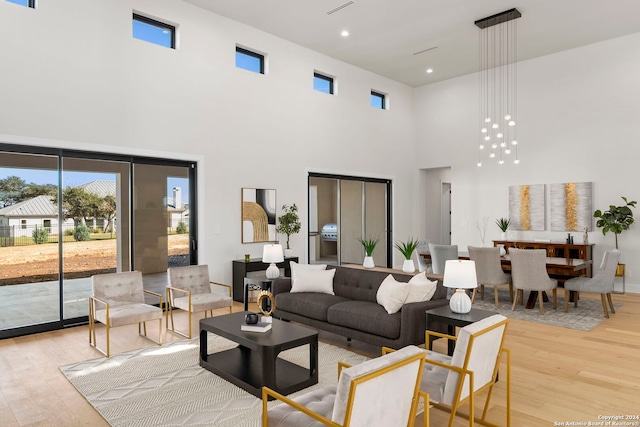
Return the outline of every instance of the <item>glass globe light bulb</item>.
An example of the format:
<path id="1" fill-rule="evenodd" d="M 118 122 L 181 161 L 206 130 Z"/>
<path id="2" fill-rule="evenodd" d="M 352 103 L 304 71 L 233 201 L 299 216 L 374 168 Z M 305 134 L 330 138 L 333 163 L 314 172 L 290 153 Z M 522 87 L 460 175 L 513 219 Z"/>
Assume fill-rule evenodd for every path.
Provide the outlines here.
<path id="1" fill-rule="evenodd" d="M 504 164 L 504 160 L 500 159 L 498 163 L 501 165 Z"/>
<path id="2" fill-rule="evenodd" d="M 504 152 L 506 153 L 504 154 L 510 154 L 511 152 L 511 150 L 507 147 Z"/>
<path id="3" fill-rule="evenodd" d="M 492 138 L 488 135 L 483 138 L 487 141 L 488 141 Z"/>
<path id="4" fill-rule="evenodd" d="M 519 164 L 519 159 L 515 159 L 514 162 L 514 164 Z"/>
<path id="5" fill-rule="evenodd" d="M 512 121 L 509 121 L 508 125 L 511 126 L 515 126 L 516 122 L 515 124 L 515 121 L 511 120 Z"/>
<path id="6" fill-rule="evenodd" d="M 494 129 L 500 128 L 499 127 L 498 123 L 493 123 L 492 126 L 493 130 Z"/>
<path id="7" fill-rule="evenodd" d="M 502 141 L 500 144 L 500 147 L 504 148 L 507 145 L 506 142 Z"/>
<path id="8" fill-rule="evenodd" d="M 497 144 L 496 143 L 492 143 L 491 147 L 494 149 L 497 148 Z"/>
<path id="9" fill-rule="evenodd" d="M 479 167 L 483 166 L 482 165 L 482 162 L 478 162 L 477 165 Z"/>
<path id="10" fill-rule="evenodd" d="M 518 145 L 518 141 L 517 140 L 513 140 L 512 143 L 512 145 Z"/>
<path id="11" fill-rule="evenodd" d="M 491 122 L 491 118 L 490 117 L 486 117 L 488 118 L 484 118 L 486 119 L 484 120 L 486 123 L 490 123 Z"/>
<path id="12" fill-rule="evenodd" d="M 481 143 L 479 146 L 479 149 L 482 150 L 486 147 L 483 146 L 485 145 Z"/>
<path id="13" fill-rule="evenodd" d="M 487 133 L 487 129 L 488 128 L 484 127 L 481 129 L 481 133 Z"/>
<path id="14" fill-rule="evenodd" d="M 492 158 L 496 157 L 495 156 L 495 153 L 491 152 L 493 153 L 490 153 L 489 157 Z"/>
<path id="15" fill-rule="evenodd" d="M 504 116 L 504 119 L 508 121 L 509 120 L 511 120 L 511 115 L 507 114 Z"/>
<path id="16" fill-rule="evenodd" d="M 496 137 L 498 138 L 502 138 L 503 136 L 503 134 L 501 133 L 497 133 Z"/>

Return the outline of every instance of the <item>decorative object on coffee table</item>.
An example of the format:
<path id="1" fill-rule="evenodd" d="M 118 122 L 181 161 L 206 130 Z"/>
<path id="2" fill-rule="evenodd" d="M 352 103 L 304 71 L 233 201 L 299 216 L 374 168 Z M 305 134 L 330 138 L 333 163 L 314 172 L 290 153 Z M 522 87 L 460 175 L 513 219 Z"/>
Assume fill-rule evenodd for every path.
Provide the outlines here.
<path id="1" fill-rule="evenodd" d="M 445 272 L 443 282 L 443 286 L 456 289 L 450 300 L 450 308 L 455 313 L 468 313 L 471 309 L 471 301 L 469 297 L 466 293 L 466 289 L 473 289 L 477 287 L 477 279 L 475 265 L 475 261 L 465 260 L 447 260 L 445 266 Z"/>
<path id="2" fill-rule="evenodd" d="M 358 240 L 362 245 L 364 249 L 365 253 L 365 257 L 363 263 L 363 267 L 368 268 L 372 268 L 376 266 L 373 259 L 372 254 L 379 240 L 378 238 L 372 239 L 374 238 L 358 238 Z"/>
<path id="3" fill-rule="evenodd" d="M 272 293 L 267 290 L 262 290 L 258 295 L 257 304 L 260 311 L 264 317 L 268 317 L 272 314 L 275 309 L 275 299 Z"/>
<path id="4" fill-rule="evenodd" d="M 301 228 L 301 224 L 299 219 L 297 206 L 295 203 L 290 206 L 284 205 L 282 206 L 283 214 L 278 219 L 279 224 L 276 229 L 276 232 L 287 235 L 285 254 L 288 258 L 292 255 L 292 251 L 290 247 L 290 236 L 299 232 Z"/>
<path id="5" fill-rule="evenodd" d="M 405 259 L 403 264 L 402 271 L 406 273 L 411 273 L 415 272 L 415 265 L 412 258 L 412 255 L 418 244 L 418 240 L 411 238 L 406 242 L 396 242 L 393 246 L 397 249 L 402 253 Z"/>
<path id="6" fill-rule="evenodd" d="M 282 246 L 278 244 L 269 244 L 264 246 L 263 251 L 263 255 L 262 262 L 270 264 L 266 271 L 266 277 L 269 279 L 277 279 L 280 275 L 280 271 L 276 264 L 284 261 Z"/>

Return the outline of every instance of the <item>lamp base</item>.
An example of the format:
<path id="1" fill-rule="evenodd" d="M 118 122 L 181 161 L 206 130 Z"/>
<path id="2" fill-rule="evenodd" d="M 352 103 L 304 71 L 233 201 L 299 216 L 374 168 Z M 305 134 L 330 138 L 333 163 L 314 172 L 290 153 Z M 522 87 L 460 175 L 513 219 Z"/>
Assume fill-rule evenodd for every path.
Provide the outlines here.
<path id="1" fill-rule="evenodd" d="M 465 314 L 470 312 L 471 308 L 471 300 L 463 288 L 458 288 L 452 296 L 450 300 L 450 308 L 452 312 L 461 314 Z"/>
<path id="2" fill-rule="evenodd" d="M 271 263 L 269 267 L 267 268 L 266 273 L 266 277 L 269 279 L 277 279 L 280 275 L 280 270 L 276 265 L 275 263 Z"/>

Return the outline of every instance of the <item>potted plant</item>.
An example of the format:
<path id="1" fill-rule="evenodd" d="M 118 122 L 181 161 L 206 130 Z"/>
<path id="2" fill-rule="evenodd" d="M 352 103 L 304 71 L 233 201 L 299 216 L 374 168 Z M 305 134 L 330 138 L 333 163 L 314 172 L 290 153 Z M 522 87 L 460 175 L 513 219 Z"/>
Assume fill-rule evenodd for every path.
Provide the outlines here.
<path id="1" fill-rule="evenodd" d="M 290 241 L 290 236 L 299 232 L 301 228 L 301 225 L 298 214 L 298 209 L 295 203 L 290 206 L 284 205 L 282 206 L 283 214 L 278 219 L 279 224 L 275 231 L 281 234 L 286 234 L 287 238 L 286 243 L 285 256 L 291 256 Z"/>
<path id="2" fill-rule="evenodd" d="M 400 251 L 404 255 L 405 259 L 402 270 L 406 273 L 413 273 L 415 270 L 415 265 L 411 257 L 418 244 L 418 240 L 411 238 L 406 242 L 395 242 L 394 247 Z"/>
<path id="3" fill-rule="evenodd" d="M 365 251 L 365 256 L 363 264 L 363 267 L 367 268 L 371 268 L 375 267 L 374 260 L 373 262 L 372 254 L 379 240 L 378 238 L 373 239 L 373 238 L 364 239 L 362 238 L 357 238 L 362 245 Z"/>
<path id="4" fill-rule="evenodd" d="M 498 226 L 502 233 L 501 234 L 501 240 L 506 240 L 506 234 L 509 227 L 511 223 L 509 218 L 498 218 L 496 221 L 496 225 Z"/>
<path id="5" fill-rule="evenodd" d="M 615 241 L 616 249 L 618 249 L 618 234 L 620 234 L 624 231 L 629 229 L 630 225 L 634 222 L 633 213 L 630 208 L 635 208 L 636 201 L 629 202 L 626 197 L 622 197 L 622 198 L 626 204 L 621 206 L 610 205 L 609 210 L 602 212 L 599 210 L 594 211 L 594 217 L 599 218 L 596 223 L 597 228 L 602 228 L 603 235 L 606 235 L 610 231 L 615 234 Z"/>

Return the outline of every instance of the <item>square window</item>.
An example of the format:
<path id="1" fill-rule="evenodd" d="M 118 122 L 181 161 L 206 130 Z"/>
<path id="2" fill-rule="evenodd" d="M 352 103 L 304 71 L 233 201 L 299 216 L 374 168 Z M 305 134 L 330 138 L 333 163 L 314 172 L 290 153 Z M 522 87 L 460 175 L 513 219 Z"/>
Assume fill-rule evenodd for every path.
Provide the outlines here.
<path id="1" fill-rule="evenodd" d="M 132 28 L 134 38 L 142 40 L 162 46 L 175 49 L 175 27 L 165 23 L 134 13 Z"/>
<path id="2" fill-rule="evenodd" d="M 386 109 L 386 95 L 378 92 L 372 91 L 371 90 L 370 100 L 370 104 L 375 108 L 382 109 Z"/>
<path id="3" fill-rule="evenodd" d="M 35 8 L 35 0 L 6 0 L 9 2 L 27 7 L 34 8 Z"/>
<path id="4" fill-rule="evenodd" d="M 251 71 L 260 74 L 264 74 L 264 55 L 255 52 L 236 46 L 236 67 Z"/>
<path id="5" fill-rule="evenodd" d="M 331 77 L 315 72 L 314 73 L 314 90 L 322 92 L 329 94 L 334 94 L 334 79 Z"/>

